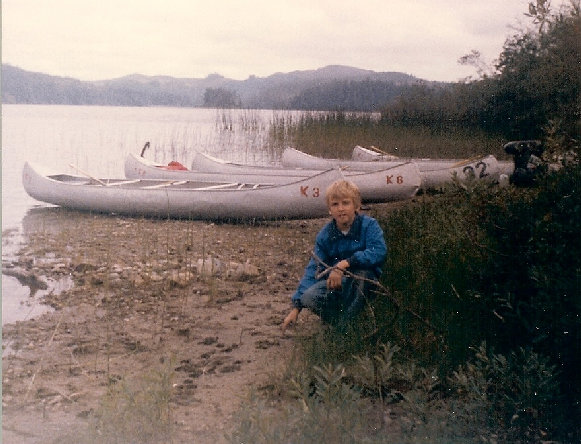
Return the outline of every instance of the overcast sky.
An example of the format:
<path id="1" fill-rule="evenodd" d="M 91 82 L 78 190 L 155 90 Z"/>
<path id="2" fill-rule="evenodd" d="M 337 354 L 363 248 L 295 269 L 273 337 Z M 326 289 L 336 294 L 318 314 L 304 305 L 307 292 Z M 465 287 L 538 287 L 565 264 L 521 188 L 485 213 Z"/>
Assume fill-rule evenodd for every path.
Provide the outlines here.
<path id="1" fill-rule="evenodd" d="M 377 71 L 398 71 L 428 80 L 455 81 L 474 74 L 476 70 L 457 64 L 458 59 L 474 49 L 481 52 L 485 61 L 491 63 L 499 56 L 505 39 L 531 20 L 524 16 L 529 0 L 152 0 L 2 0 L 2 61 L 27 70 L 86 80 L 110 79 L 134 73 L 190 78 L 201 78 L 213 73 L 240 80 L 252 75 L 263 77 L 279 72 L 314 69 L 333 64 L 345 65 Z M 552 0 L 554 6 L 565 0 Z"/>

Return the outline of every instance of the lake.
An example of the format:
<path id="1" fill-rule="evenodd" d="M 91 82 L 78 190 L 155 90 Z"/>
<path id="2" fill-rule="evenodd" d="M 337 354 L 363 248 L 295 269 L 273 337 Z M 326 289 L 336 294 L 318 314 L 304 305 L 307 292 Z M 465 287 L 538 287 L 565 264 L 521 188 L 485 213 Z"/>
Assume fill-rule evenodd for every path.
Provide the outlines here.
<path id="1" fill-rule="evenodd" d="M 277 162 L 281 153 L 268 148 L 268 136 L 271 122 L 296 112 L 263 110 L 233 110 L 149 107 L 108 107 L 52 105 L 2 105 L 2 260 L 9 261 L 17 253 L 22 241 L 22 220 L 32 208 L 49 205 L 37 201 L 28 196 L 22 185 L 21 176 L 25 161 L 41 164 L 59 172 L 82 175 L 80 170 L 94 177 L 124 178 L 123 161 L 129 153 L 140 153 L 145 143 L 151 143 L 143 156 L 164 163 L 175 160 L 189 167 L 197 150 L 232 161 L 262 165 Z M 3 323 L 31 317 L 44 308 L 37 303 L 43 291 L 33 295 L 14 278 L 2 274 L 2 317 Z M 53 284 L 67 287 L 67 282 Z"/>

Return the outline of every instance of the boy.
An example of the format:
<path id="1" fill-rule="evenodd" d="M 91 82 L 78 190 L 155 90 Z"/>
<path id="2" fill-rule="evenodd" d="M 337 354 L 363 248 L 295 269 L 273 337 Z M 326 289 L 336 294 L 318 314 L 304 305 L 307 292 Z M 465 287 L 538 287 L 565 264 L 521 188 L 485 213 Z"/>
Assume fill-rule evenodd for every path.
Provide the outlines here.
<path id="1" fill-rule="evenodd" d="M 298 320 L 298 315 L 302 308 L 309 308 L 327 322 L 343 322 L 356 316 L 364 306 L 369 288 L 379 278 L 387 252 L 382 230 L 374 218 L 359 213 L 361 205 L 361 199 L 358 187 L 347 180 L 339 180 L 330 185 L 326 192 L 326 200 L 332 220 L 323 227 L 316 236 L 314 255 L 309 262 L 292 300 L 293 308 L 283 321 L 282 330 Z M 349 276 L 345 275 L 345 271 L 350 272 Z"/>

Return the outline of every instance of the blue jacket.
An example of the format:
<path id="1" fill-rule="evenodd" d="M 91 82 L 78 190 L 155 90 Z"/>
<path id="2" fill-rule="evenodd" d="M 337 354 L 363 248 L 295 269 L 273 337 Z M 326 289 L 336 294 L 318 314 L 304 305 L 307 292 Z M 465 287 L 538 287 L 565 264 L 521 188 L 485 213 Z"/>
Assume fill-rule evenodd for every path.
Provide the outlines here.
<path id="1" fill-rule="evenodd" d="M 316 257 L 329 266 L 333 266 L 345 259 L 351 264 L 348 270 L 361 269 L 371 269 L 378 279 L 381 274 L 383 265 L 387 255 L 387 249 L 381 228 L 375 219 L 367 215 L 357 214 L 349 232 L 345 235 L 338 229 L 334 220 L 330 221 L 320 230 L 316 237 L 314 251 Z M 313 256 L 309 261 L 302 278 L 295 293 L 292 297 L 292 303 L 294 307 L 301 308 L 300 298 L 303 292 L 318 281 L 315 276 L 325 269 Z M 327 274 L 319 279 L 327 279 Z"/>

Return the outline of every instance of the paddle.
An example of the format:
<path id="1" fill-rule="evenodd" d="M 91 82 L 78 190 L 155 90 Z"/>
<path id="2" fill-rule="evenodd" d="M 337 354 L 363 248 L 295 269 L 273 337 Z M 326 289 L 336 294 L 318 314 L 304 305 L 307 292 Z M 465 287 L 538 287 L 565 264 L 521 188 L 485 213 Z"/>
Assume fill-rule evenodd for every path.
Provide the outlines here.
<path id="1" fill-rule="evenodd" d="M 99 179 L 96 178 L 92 176 L 78 167 L 72 164 L 69 164 L 69 166 L 76 170 L 85 176 L 95 181 L 104 186 L 108 186 L 108 184 Z"/>

